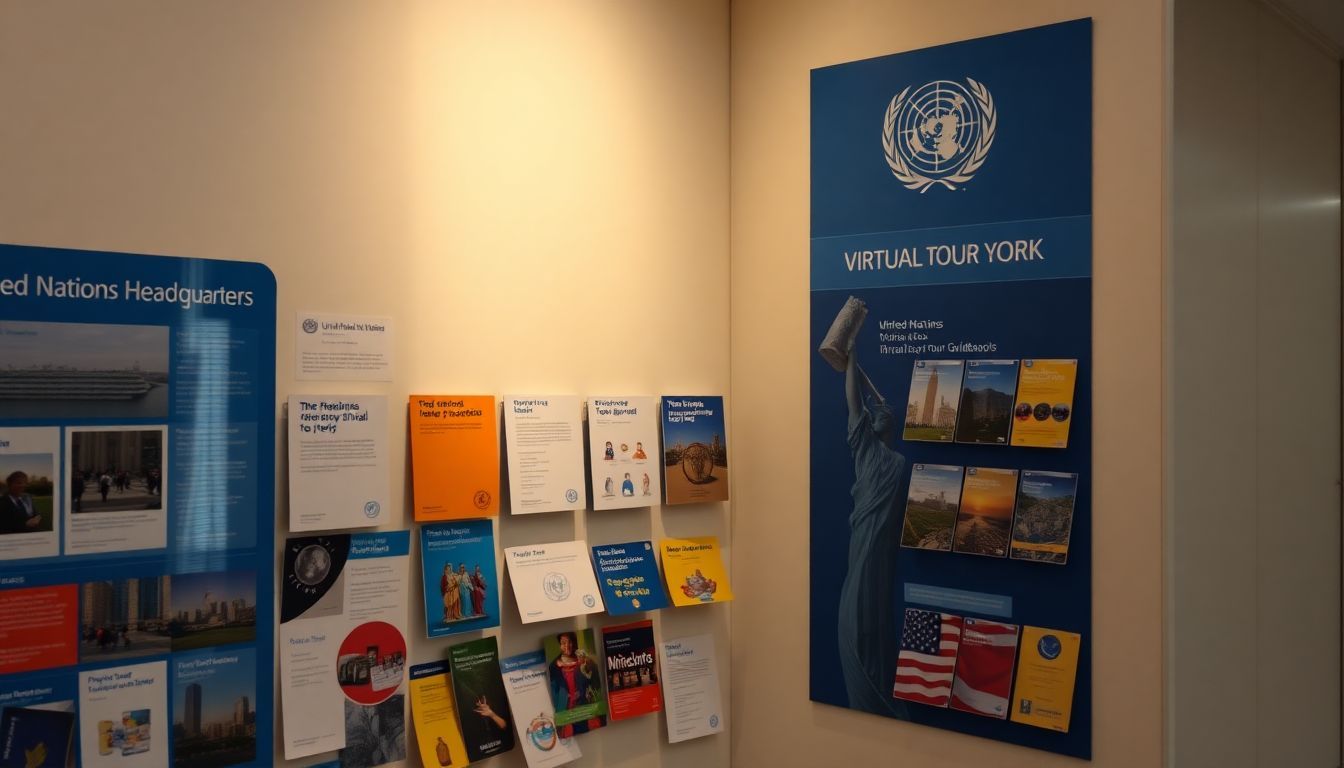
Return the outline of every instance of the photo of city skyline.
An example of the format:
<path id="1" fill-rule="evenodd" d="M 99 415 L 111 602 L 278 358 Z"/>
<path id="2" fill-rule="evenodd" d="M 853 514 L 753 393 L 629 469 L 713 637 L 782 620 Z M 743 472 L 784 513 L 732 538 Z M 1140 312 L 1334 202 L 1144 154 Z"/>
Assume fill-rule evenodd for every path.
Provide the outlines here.
<path id="1" fill-rule="evenodd" d="M 173 712 L 174 766 L 214 768 L 255 760 L 256 746 L 256 671 L 255 650 L 244 648 L 174 657 L 174 699 Z"/>
<path id="2" fill-rule="evenodd" d="M 80 587 L 80 661 L 120 659 L 166 653 L 171 650 L 169 604 L 172 593 L 172 577 L 166 575 L 84 583 Z"/>
<path id="3" fill-rule="evenodd" d="M 220 572 L 175 575 L 170 606 L 172 645 L 174 651 L 189 650 L 232 643 L 247 642 L 255 640 L 256 610 L 256 577 L 253 571 Z"/>

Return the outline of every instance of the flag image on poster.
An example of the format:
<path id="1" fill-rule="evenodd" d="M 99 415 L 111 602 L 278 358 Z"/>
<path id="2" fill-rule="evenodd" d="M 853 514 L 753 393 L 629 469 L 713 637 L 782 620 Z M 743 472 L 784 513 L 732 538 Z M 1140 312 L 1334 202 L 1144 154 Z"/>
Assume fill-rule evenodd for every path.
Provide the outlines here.
<path id="1" fill-rule="evenodd" d="M 962 620 L 959 616 L 912 608 L 906 608 L 893 692 L 895 698 L 938 707 L 948 707 L 961 636 Z"/>
<path id="2" fill-rule="evenodd" d="M 1006 445 L 1012 424 L 1018 375 L 1018 360 L 970 360 L 966 364 L 955 436 L 958 443 Z"/>
<path id="3" fill-rule="evenodd" d="M 952 709 L 1003 719 L 1008 717 L 1012 678 L 1019 628 L 1015 625 L 968 617 L 964 621 L 952 689 L 950 705 Z"/>
<path id="4" fill-rule="evenodd" d="M 908 401 L 906 406 L 903 439 L 909 441 L 952 442 L 958 416 L 958 405 L 961 400 L 961 386 L 964 364 L 962 360 L 918 360 L 913 367 Z"/>

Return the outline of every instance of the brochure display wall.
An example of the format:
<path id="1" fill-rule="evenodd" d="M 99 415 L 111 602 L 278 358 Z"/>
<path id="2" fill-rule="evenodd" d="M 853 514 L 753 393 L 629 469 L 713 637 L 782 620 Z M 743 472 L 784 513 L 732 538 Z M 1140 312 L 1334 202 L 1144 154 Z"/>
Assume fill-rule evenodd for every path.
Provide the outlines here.
<path id="1" fill-rule="evenodd" d="M 0 505 L 0 765 L 109 766 L 271 765 L 273 661 L 273 543 L 275 280 L 260 264 L 0 246 L 0 472 L 6 483 Z"/>
<path id="2" fill-rule="evenodd" d="M 813 70 L 812 76 L 811 415 L 811 698 L 817 701 L 1081 757 L 1091 754 L 1090 622 L 1091 618 L 1091 22 L 1083 20 Z"/>

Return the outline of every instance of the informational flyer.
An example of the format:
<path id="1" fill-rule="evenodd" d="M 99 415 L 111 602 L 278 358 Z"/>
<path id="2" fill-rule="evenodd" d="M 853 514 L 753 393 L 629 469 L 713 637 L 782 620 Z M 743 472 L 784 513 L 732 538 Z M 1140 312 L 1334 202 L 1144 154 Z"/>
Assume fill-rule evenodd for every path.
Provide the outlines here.
<path id="1" fill-rule="evenodd" d="M 662 584 L 652 542 L 648 540 L 624 543 L 593 546 L 592 552 L 599 585 L 608 613 L 613 616 L 663 609 L 669 603 Z"/>
<path id="2" fill-rule="evenodd" d="M 0 601 L 0 766 L 197 766 L 206 754 L 215 767 L 269 765 L 274 740 L 273 709 L 274 665 L 253 660 L 273 657 L 275 594 L 269 587 L 275 564 L 275 278 L 261 264 L 0 245 Z M 189 719 L 182 702 L 200 701 Z"/>
<path id="3" fill-rule="evenodd" d="M 513 515 L 579 509 L 585 506 L 585 483 L 582 405 L 578 395 L 505 395 L 503 404 L 511 510 Z"/>
<path id="4" fill-rule="evenodd" d="M 289 538 L 286 542 L 281 580 L 282 599 L 279 644 L 282 707 L 286 760 L 344 748 L 342 763 L 370 766 L 392 761 L 390 755 L 405 754 L 404 714 L 409 545 L 408 530 Z M 370 762 L 376 755 L 382 762 Z"/>
<path id="5" fill-rule="evenodd" d="M 429 521 L 476 518 L 497 515 L 499 490 L 499 450 L 497 430 L 498 414 L 494 396 L 438 395 L 411 395 L 409 404 L 414 520 Z"/>
<path id="6" fill-rule="evenodd" d="M 710 536 L 682 539 L 663 539 L 660 544 L 665 579 L 674 606 L 684 606 L 731 601 L 733 597 L 726 569 L 723 563 L 717 537 Z"/>
<path id="7" fill-rule="evenodd" d="M 810 560 L 809 695 L 813 701 L 1083 759 L 1091 757 L 1093 690 L 1088 648 L 1093 611 L 1090 495 L 1092 432 L 1093 256 L 1093 23 L 1086 18 L 815 68 L 810 76 L 810 186 L 809 455 Z M 1069 732 L 1030 727 L 976 703 L 952 708 L 892 696 L 907 608 L 938 615 L 1067 628 L 1083 637 Z M 1046 567 L 1010 557 L 1017 480 L 1028 470 L 1078 476 L 1065 562 Z M 1039 544 L 1059 546 L 1064 503 L 1032 506 Z M 964 468 L 961 493 L 953 490 L 957 468 Z"/>
<path id="8" fill-rule="evenodd" d="M 391 520 L 388 455 L 389 435 L 387 397 L 372 395 L 291 395 L 288 402 L 288 443 L 290 532 L 295 532 L 376 526 Z"/>
<path id="9" fill-rule="evenodd" d="M 589 438 L 589 458 L 593 489 L 593 510 L 601 510 L 644 507 L 658 504 L 662 498 L 660 464 L 658 457 L 658 439 L 657 398 L 650 396 L 605 396 L 590 396 L 588 404 Z"/>
<path id="10" fill-rule="evenodd" d="M 502 676 L 497 638 L 492 635 L 450 647 L 448 653 L 454 695 L 458 705 L 468 760 L 474 762 L 512 750 L 515 745 L 515 734 L 511 722 L 513 718 Z"/>
<path id="11" fill-rule="evenodd" d="M 555 712 L 552 696 L 552 682 L 545 655 L 539 650 L 507 658 L 502 661 L 503 680 L 526 761 L 529 768 L 542 768 L 567 764 L 582 756 L 576 739 L 569 735 L 562 736 L 555 720 Z"/>
<path id="12" fill-rule="evenodd" d="M 419 527 L 427 636 L 432 638 L 500 625 L 499 588 L 495 558 L 495 542 L 492 519 L 423 525 Z"/>
<path id="13" fill-rule="evenodd" d="M 659 662 L 664 675 L 664 694 L 669 742 L 675 743 L 723 732 L 722 700 L 720 694 L 716 656 L 713 635 L 705 634 L 695 636 L 666 640 L 659 643 Z"/>
<path id="14" fill-rule="evenodd" d="M 728 453 L 723 396 L 699 395 L 662 396 L 662 423 L 665 469 L 665 503 L 670 505 L 700 502 L 725 501 L 729 499 Z"/>
<path id="15" fill-rule="evenodd" d="M 589 558 L 586 541 L 570 541 L 505 548 L 505 557 L 522 623 L 531 623 L 604 611 L 604 607 Z"/>
<path id="16" fill-rule="evenodd" d="M 652 621 L 644 620 L 626 624 L 603 627 L 602 638 L 608 688 L 609 716 L 614 721 L 624 720 L 662 710 L 662 691 Z"/>
<path id="17" fill-rule="evenodd" d="M 295 318 L 295 378 L 299 380 L 372 381 L 391 381 L 393 377 L 393 355 L 394 345 L 392 319 L 385 317 L 299 311 Z"/>
<path id="18" fill-rule="evenodd" d="M 466 765 L 468 760 L 452 690 L 448 661 L 442 661 L 412 666 L 409 671 L 409 687 L 411 710 L 422 765 L 427 768 Z"/>
<path id="19" fill-rule="evenodd" d="M 1069 732 L 1081 642 L 1080 634 L 1027 626 L 1022 629 L 1021 649 L 1019 653 L 1011 721 L 1060 732 Z"/>

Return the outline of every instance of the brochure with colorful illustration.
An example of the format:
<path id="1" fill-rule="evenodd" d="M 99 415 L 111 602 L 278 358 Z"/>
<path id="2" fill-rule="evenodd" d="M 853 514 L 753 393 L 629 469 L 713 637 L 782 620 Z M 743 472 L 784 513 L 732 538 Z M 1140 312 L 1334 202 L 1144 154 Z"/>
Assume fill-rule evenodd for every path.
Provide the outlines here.
<path id="1" fill-rule="evenodd" d="M 146 663 L 84 671 L 79 672 L 79 734 L 81 765 L 90 768 L 157 768 L 167 764 L 168 737 L 167 724 L 168 669 L 165 660 Z"/>
<path id="2" fill-rule="evenodd" d="M 1072 420 L 1073 400 L 1078 365 L 1077 360 L 1057 359 L 1053 360 L 1025 359 L 1021 363 L 1010 445 L 1023 447 L 1066 448 L 1068 444 L 1069 428 Z"/>
<path id="3" fill-rule="evenodd" d="M 444 395 L 411 395 L 409 399 L 409 424 L 412 459 L 412 484 L 415 521 L 428 521 L 475 518 L 498 515 L 499 477 L 498 413 L 494 396 Z"/>
<path id="4" fill-rule="evenodd" d="M 609 615 L 616 616 L 645 611 L 660 610 L 668 605 L 651 541 L 639 541 L 626 543 L 592 546 L 593 561 L 596 566 L 598 583 Z"/>
<path id="5" fill-rule="evenodd" d="M 954 552 L 1000 557 L 1006 557 L 1008 551 L 1018 476 L 1017 470 L 980 467 L 968 467 L 966 471 L 954 535 L 953 548 Z"/>
<path id="6" fill-rule="evenodd" d="M 665 503 L 670 505 L 700 502 L 725 501 L 729 499 L 729 479 L 725 413 L 722 396 L 691 395 L 687 396 L 662 396 L 662 432 L 665 473 Z"/>
<path id="7" fill-rule="evenodd" d="M 503 399 L 504 423 L 510 496 L 510 510 L 514 515 L 580 509 L 585 507 L 585 474 L 581 400 L 575 395 L 506 395 Z"/>
<path id="8" fill-rule="evenodd" d="M 963 481 L 964 468 L 960 466 L 929 464 L 915 464 L 912 469 L 901 541 L 902 547 L 948 551 L 952 548 L 953 531 L 959 507 Z"/>
<path id="9" fill-rule="evenodd" d="M 556 721 L 547 661 L 544 653 L 539 650 L 507 658 L 502 661 L 502 673 L 506 690 L 524 756 L 530 768 L 545 768 L 566 764 L 582 756 L 576 740 L 569 736 L 562 736 Z"/>
<path id="10" fill-rule="evenodd" d="M 1028 560 L 1058 564 L 1066 564 L 1079 477 L 1076 473 L 1045 472 L 1024 470 L 1021 475 L 1010 553 L 1011 559 Z"/>
<path id="11" fill-rule="evenodd" d="M 913 365 L 909 396 L 906 407 L 902 440 L 910 441 L 952 442 L 958 414 L 958 405 L 961 399 L 961 386 L 964 367 L 964 360 L 916 360 Z"/>
<path id="12" fill-rule="evenodd" d="M 660 465 L 658 458 L 658 441 L 657 398 L 650 396 L 592 396 L 588 403 L 590 462 L 594 510 L 602 510 L 644 507 L 658 504 L 662 498 Z"/>
<path id="13" fill-rule="evenodd" d="M 497 639 L 494 635 L 449 647 L 449 664 L 453 689 L 459 713 L 468 761 L 473 762 L 509 751 L 516 745 L 512 717 L 500 666 Z"/>
<path id="14" fill-rule="evenodd" d="M 602 633 L 608 692 L 609 715 L 614 722 L 660 711 L 662 707 L 661 681 L 652 621 L 643 620 L 627 624 L 604 627 Z"/>
<path id="15" fill-rule="evenodd" d="M 566 630 L 544 636 L 543 641 L 550 689 L 560 736 L 567 737 L 595 730 L 606 725 L 607 702 L 603 684 L 602 665 L 592 628 L 579 630 Z"/>
<path id="16" fill-rule="evenodd" d="M 406 626 L 408 597 L 409 530 L 291 538 L 285 541 L 280 599 L 279 662 L 284 744 L 287 760 L 339 749 L 349 749 L 342 763 L 359 762 L 372 753 L 386 754 L 390 747 L 405 748 L 404 729 L 398 736 L 394 722 L 404 718 L 404 675 L 407 656 Z"/>
<path id="17" fill-rule="evenodd" d="M 448 662 L 440 661 L 410 667 L 408 688 L 418 748 L 424 768 L 446 768 L 450 766 L 463 766 L 467 764 L 466 748 L 459 723 L 451 685 Z"/>
<path id="18" fill-rule="evenodd" d="M 291 395 L 288 402 L 289 530 L 295 532 L 376 526 L 391 520 L 388 452 L 387 397 L 368 395 Z"/>
<path id="19" fill-rule="evenodd" d="M 522 624 L 604 611 L 604 606 L 593 571 L 586 541 L 569 541 L 519 546 L 505 549 L 505 557 Z"/>
<path id="20" fill-rule="evenodd" d="M 971 360 L 966 363 L 955 435 L 956 443 L 1007 445 L 1013 418 L 1019 364 L 1017 360 Z"/>
<path id="21" fill-rule="evenodd" d="M 419 527 L 427 636 L 431 638 L 500 626 L 499 587 L 495 558 L 495 541 L 493 533 L 493 519 L 483 519 L 446 523 L 426 524 Z"/>
<path id="22" fill-rule="evenodd" d="M 969 617 L 964 620 L 951 693 L 950 708 L 1005 720 L 1009 710 L 1013 669 L 1017 647 L 1018 629 L 1016 625 Z"/>
<path id="23" fill-rule="evenodd" d="M 1073 633 L 1024 625 L 1022 629 L 1021 646 L 1018 662 L 1011 721 L 1062 732 L 1068 732 L 1081 643 L 1081 635 Z"/>
<path id="24" fill-rule="evenodd" d="M 726 570 L 722 561 L 717 537 L 710 536 L 682 539 L 663 539 L 660 544 L 665 579 L 674 606 L 686 606 L 729 601 L 733 598 Z"/>
<path id="25" fill-rule="evenodd" d="M 663 671 L 668 739 L 671 744 L 722 732 L 724 727 L 714 639 L 712 635 L 704 634 L 695 636 L 664 640 L 658 644 L 659 654 L 659 667 Z"/>

